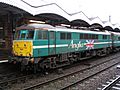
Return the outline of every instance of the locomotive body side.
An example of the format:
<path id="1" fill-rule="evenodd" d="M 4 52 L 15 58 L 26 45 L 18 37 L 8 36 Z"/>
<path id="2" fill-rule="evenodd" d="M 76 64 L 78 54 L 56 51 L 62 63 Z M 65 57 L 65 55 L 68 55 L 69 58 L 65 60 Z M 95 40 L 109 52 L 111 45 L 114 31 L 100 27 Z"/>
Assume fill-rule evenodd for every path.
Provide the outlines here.
<path id="1" fill-rule="evenodd" d="M 38 39 L 38 33 L 36 30 L 37 34 L 35 35 L 37 35 L 35 40 L 33 41 L 33 45 L 34 57 L 41 57 L 54 55 L 59 54 L 69 53 L 76 52 L 76 51 L 79 52 L 90 50 L 95 50 L 105 48 L 110 48 L 111 46 L 111 44 L 110 33 L 92 32 L 88 31 L 90 32 L 82 31 L 77 31 L 77 32 L 71 29 L 66 30 L 62 29 L 57 29 L 51 30 L 51 29 L 49 30 L 48 28 L 48 31 L 38 31 L 43 33 L 46 34 L 44 38 Z"/>
<path id="2" fill-rule="evenodd" d="M 111 42 L 110 35 L 111 35 L 110 33 L 100 32 L 91 31 L 75 30 L 70 29 L 64 30 L 65 29 L 61 30 L 56 30 L 57 32 L 57 36 L 60 36 L 55 38 L 57 38 L 56 41 L 56 50 L 57 54 L 68 53 L 74 52 L 78 52 L 93 50 L 101 49 L 106 48 L 110 48 L 111 46 Z M 61 46 L 61 43 L 63 47 L 59 47 L 60 44 Z"/>

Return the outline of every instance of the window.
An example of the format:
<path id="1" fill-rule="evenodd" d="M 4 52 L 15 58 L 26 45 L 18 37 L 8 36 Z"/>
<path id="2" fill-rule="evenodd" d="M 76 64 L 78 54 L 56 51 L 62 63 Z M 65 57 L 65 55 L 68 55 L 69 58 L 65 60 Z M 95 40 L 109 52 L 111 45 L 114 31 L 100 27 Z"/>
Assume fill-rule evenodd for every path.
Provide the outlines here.
<path id="1" fill-rule="evenodd" d="M 30 31 L 29 30 L 27 39 L 33 39 L 34 35 L 34 31 Z"/>
<path id="2" fill-rule="evenodd" d="M 44 31 L 38 30 L 37 35 L 37 39 L 48 39 L 48 31 Z"/>
<path id="3" fill-rule="evenodd" d="M 48 39 L 48 35 L 47 31 L 42 31 L 42 39 Z"/>
<path id="4" fill-rule="evenodd" d="M 88 34 L 84 34 L 84 39 L 88 39 L 88 37 L 89 39 Z"/>
<path id="5" fill-rule="evenodd" d="M 25 39 L 26 33 L 21 33 L 21 39 Z"/>
<path id="6" fill-rule="evenodd" d="M 37 39 L 42 39 L 42 33 L 43 32 L 39 31 L 37 33 Z"/>
<path id="7" fill-rule="evenodd" d="M 71 33 L 67 33 L 67 39 L 71 39 Z"/>
<path id="8" fill-rule="evenodd" d="M 107 39 L 107 35 L 103 35 L 103 39 Z"/>
<path id="9" fill-rule="evenodd" d="M 91 37 L 93 39 L 95 39 L 95 35 L 93 33 Z"/>
<path id="10" fill-rule="evenodd" d="M 55 34 L 52 30 L 52 32 L 50 32 L 50 39 L 55 39 Z"/>
<path id="11" fill-rule="evenodd" d="M 23 30 L 16 31 L 15 34 L 15 39 L 33 39 L 34 37 L 34 30 L 27 30 L 23 29 Z"/>
<path id="12" fill-rule="evenodd" d="M 92 34 L 89 34 L 88 37 L 88 39 L 92 39 Z"/>
<path id="13" fill-rule="evenodd" d="M 20 31 L 17 31 L 16 30 L 14 39 L 19 39 L 20 37 Z"/>
<path id="14" fill-rule="evenodd" d="M 84 34 L 81 33 L 80 35 L 80 39 L 84 39 Z"/>
<path id="15" fill-rule="evenodd" d="M 66 33 L 60 33 L 60 39 L 65 39 Z"/>
<path id="16" fill-rule="evenodd" d="M 119 42 L 120 41 L 120 37 L 118 37 Z"/>
<path id="17" fill-rule="evenodd" d="M 80 37 L 80 39 L 98 39 L 98 35 L 92 34 L 82 34 L 81 32 Z"/>
<path id="18" fill-rule="evenodd" d="M 71 39 L 71 33 L 62 33 L 64 32 L 60 33 L 60 39 L 65 39 L 66 40 Z"/>
<path id="19" fill-rule="evenodd" d="M 98 34 L 97 36 L 96 34 L 94 39 L 98 39 Z"/>

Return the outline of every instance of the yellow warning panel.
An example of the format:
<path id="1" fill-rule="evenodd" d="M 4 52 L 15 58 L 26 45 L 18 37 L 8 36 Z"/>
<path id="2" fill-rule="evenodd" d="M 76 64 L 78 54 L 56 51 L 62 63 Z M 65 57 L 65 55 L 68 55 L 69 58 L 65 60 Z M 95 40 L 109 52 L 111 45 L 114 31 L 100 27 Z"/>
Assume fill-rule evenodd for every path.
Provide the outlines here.
<path id="1" fill-rule="evenodd" d="M 14 40 L 13 43 L 13 54 L 16 56 L 32 56 L 32 48 L 33 44 L 32 46 L 32 41 L 23 41 L 19 40 L 21 41 L 17 40 Z"/>

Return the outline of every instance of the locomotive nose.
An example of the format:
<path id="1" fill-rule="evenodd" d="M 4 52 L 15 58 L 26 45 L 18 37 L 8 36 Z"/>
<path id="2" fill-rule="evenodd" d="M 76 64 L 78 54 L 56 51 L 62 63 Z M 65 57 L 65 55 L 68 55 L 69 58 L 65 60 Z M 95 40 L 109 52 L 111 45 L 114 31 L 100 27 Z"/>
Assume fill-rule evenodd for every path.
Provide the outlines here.
<path id="1" fill-rule="evenodd" d="M 32 41 L 13 41 L 13 54 L 16 56 L 32 56 Z"/>

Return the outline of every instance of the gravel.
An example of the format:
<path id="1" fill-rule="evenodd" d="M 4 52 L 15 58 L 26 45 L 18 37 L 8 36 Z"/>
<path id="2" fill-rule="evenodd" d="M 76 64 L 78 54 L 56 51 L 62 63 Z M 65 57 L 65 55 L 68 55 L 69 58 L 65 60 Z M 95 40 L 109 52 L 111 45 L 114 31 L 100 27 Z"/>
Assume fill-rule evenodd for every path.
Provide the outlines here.
<path id="1" fill-rule="evenodd" d="M 70 68 L 64 70 L 63 73 L 63 74 L 50 73 L 50 74 L 43 76 L 38 77 L 30 80 L 28 80 L 24 83 L 19 83 L 18 85 L 18 83 L 11 86 L 12 87 L 8 89 L 10 90 L 22 90 L 24 88 L 32 85 L 35 84 L 46 81 L 47 80 L 49 80 L 56 77 L 60 76 L 64 74 L 71 73 L 69 72 L 75 71 L 79 69 L 83 69 L 90 66 L 87 65 L 89 64 L 91 66 L 96 64 L 107 60 L 108 59 L 112 58 L 116 56 L 119 56 L 119 53 L 114 54 L 116 55 L 110 55 L 112 56 L 102 58 L 97 60 L 93 60 L 92 62 L 92 59 L 87 62 L 87 64 L 83 64 Z M 101 85 L 100 84 L 106 81 L 107 79 L 108 81 L 108 78 L 113 76 L 115 72 L 114 70 L 112 71 L 107 71 L 107 74 L 102 74 L 99 76 L 95 76 L 94 78 L 89 80 L 84 83 L 78 85 L 74 87 L 70 90 L 96 90 L 97 87 Z M 82 73 L 81 77 L 83 75 Z M 116 67 L 115 68 L 116 70 Z M 107 76 L 104 76 L 105 75 Z"/>

